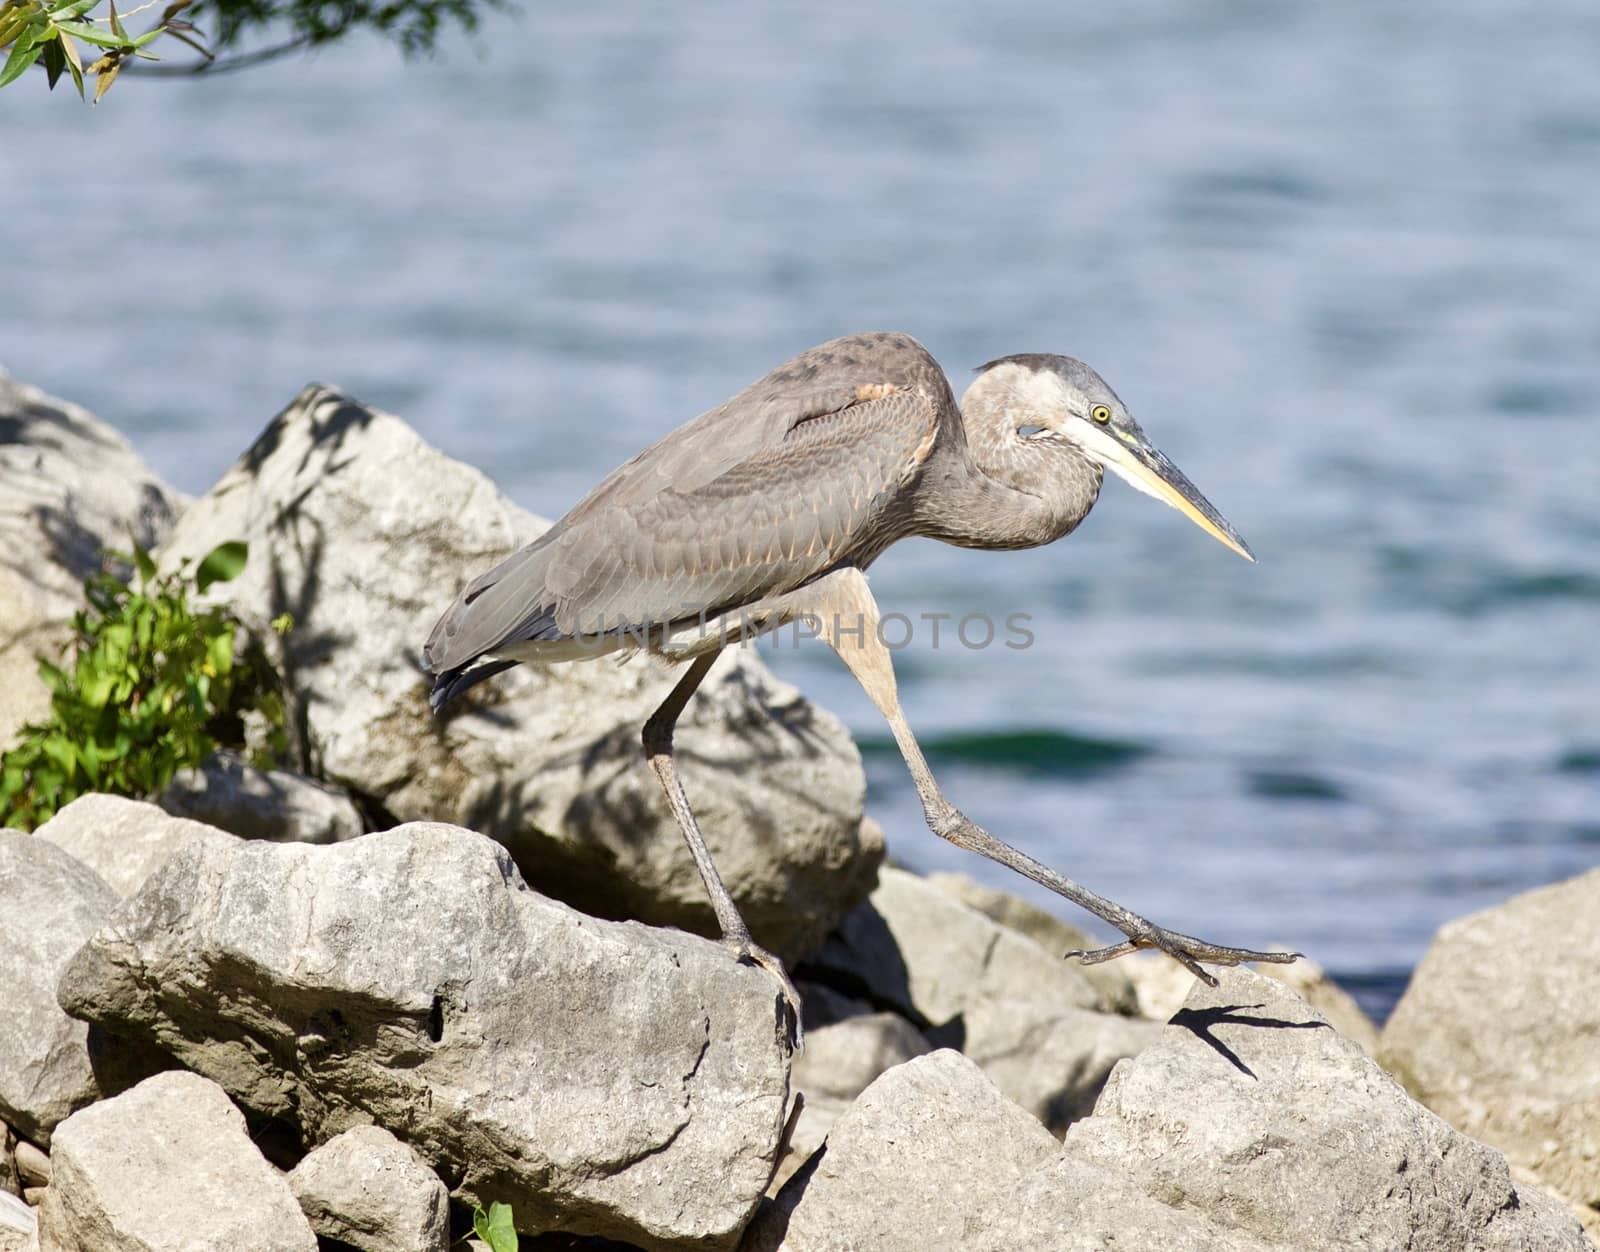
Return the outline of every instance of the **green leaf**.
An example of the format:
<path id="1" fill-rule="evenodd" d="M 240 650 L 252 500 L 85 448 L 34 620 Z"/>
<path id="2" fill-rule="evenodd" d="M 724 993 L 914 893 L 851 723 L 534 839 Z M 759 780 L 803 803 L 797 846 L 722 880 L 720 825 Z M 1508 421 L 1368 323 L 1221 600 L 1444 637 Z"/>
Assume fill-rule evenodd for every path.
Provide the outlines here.
<path id="1" fill-rule="evenodd" d="M 120 665 L 128 655 L 133 641 L 133 625 L 127 622 L 118 622 L 105 625 L 102 629 L 100 637 L 108 657 L 112 658 L 114 664 Z"/>
<path id="2" fill-rule="evenodd" d="M 85 22 L 75 21 L 57 21 L 58 29 L 68 32 L 87 42 L 101 47 L 114 49 L 122 47 L 122 41 Z"/>
<path id="3" fill-rule="evenodd" d="M 100 709 L 105 707 L 117 682 L 114 675 L 102 671 L 91 674 L 80 686 L 84 702 L 90 709 Z"/>
<path id="4" fill-rule="evenodd" d="M 135 49 L 141 49 L 166 30 L 163 26 L 157 26 L 140 36 L 133 39 L 130 46 Z"/>
<path id="5" fill-rule="evenodd" d="M 8 85 L 26 71 L 43 52 L 43 46 L 32 43 L 25 34 L 17 40 L 0 73 L 0 88 Z"/>
<path id="6" fill-rule="evenodd" d="M 52 17 L 60 18 L 64 16 L 71 18 L 79 17 L 96 7 L 100 0 L 61 0 L 47 10 Z"/>
<path id="7" fill-rule="evenodd" d="M 133 561 L 142 585 L 145 585 L 155 580 L 157 573 L 157 566 L 149 552 L 135 542 L 133 546 Z"/>
<path id="8" fill-rule="evenodd" d="M 99 783 L 100 763 L 101 758 L 98 745 L 95 740 L 91 738 L 82 743 L 79 747 L 79 762 L 85 773 L 90 787 L 97 787 Z"/>
<path id="9" fill-rule="evenodd" d="M 115 0 L 110 0 L 109 13 L 109 22 L 111 29 L 122 41 L 126 42 L 128 37 L 116 10 Z"/>
<path id="10" fill-rule="evenodd" d="M 66 57 L 60 41 L 59 32 L 52 32 L 52 38 L 42 43 L 43 53 L 43 62 L 47 75 L 47 89 L 52 90 L 67 66 Z"/>
<path id="11" fill-rule="evenodd" d="M 17 37 L 30 20 L 29 6 L 23 5 L 15 6 L 0 4 L 0 47 L 8 44 Z"/>
<path id="12" fill-rule="evenodd" d="M 248 544 L 242 541 L 229 541 L 219 545 L 204 557 L 195 573 L 195 585 L 198 592 L 203 594 L 214 583 L 229 581 L 238 576 L 245 567 L 248 557 Z"/>
<path id="13" fill-rule="evenodd" d="M 518 1252 L 518 1237 L 513 1223 L 511 1206 L 500 1202 L 492 1202 L 487 1213 L 480 1207 L 475 1207 L 473 1217 L 473 1230 L 475 1235 L 489 1245 L 493 1252 Z"/>
<path id="14" fill-rule="evenodd" d="M 84 99 L 83 76 L 81 59 L 74 40 L 70 35 L 63 31 L 60 35 L 60 41 L 67 58 L 67 63 L 80 99 Z"/>
<path id="15" fill-rule="evenodd" d="M 233 660 L 233 631 L 229 628 L 211 638 L 209 642 L 207 661 L 217 675 L 226 675 L 231 671 Z"/>
<path id="16" fill-rule="evenodd" d="M 42 747 L 46 756 L 60 767 L 64 775 L 70 778 L 75 766 L 76 750 L 73 742 L 59 737 L 53 737 L 44 741 Z"/>
<path id="17" fill-rule="evenodd" d="M 39 10 L 29 20 L 18 41 L 41 46 L 55 38 L 55 30 L 48 16 Z"/>
<path id="18" fill-rule="evenodd" d="M 35 4 L 26 4 L 0 7 L 0 44 L 9 44 L 15 41 L 28 41 L 28 37 L 37 32 L 41 26 L 48 28 L 48 20 Z"/>

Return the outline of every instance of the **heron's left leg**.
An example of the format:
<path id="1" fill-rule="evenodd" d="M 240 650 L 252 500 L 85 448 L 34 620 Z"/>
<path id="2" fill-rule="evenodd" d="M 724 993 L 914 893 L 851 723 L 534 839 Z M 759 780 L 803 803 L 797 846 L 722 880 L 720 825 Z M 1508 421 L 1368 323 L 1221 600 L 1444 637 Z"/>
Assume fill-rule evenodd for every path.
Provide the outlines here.
<path id="1" fill-rule="evenodd" d="M 854 674 L 887 721 L 915 782 L 930 830 L 949 841 L 1013 869 L 1108 922 L 1128 937 L 1125 942 L 1096 950 L 1066 953 L 1086 963 L 1100 963 L 1138 950 L 1154 948 L 1167 953 L 1208 984 L 1215 986 L 1217 980 L 1200 966 L 1201 961 L 1230 965 L 1259 961 L 1283 963 L 1294 960 L 1298 954 L 1260 951 L 1216 945 L 1165 929 L 1078 884 L 988 833 L 946 800 L 900 708 L 890 654 L 879 635 L 879 613 L 862 571 L 848 567 L 818 579 L 793 599 L 796 610 L 816 618 L 820 632 Z"/>
<path id="2" fill-rule="evenodd" d="M 723 941 L 742 960 L 762 967 L 776 980 L 787 1008 L 787 1021 L 779 1024 L 793 1048 L 801 1044 L 800 997 L 779 959 L 756 944 L 716 867 L 676 771 L 672 753 L 674 729 L 680 715 L 720 653 L 713 652 L 697 658 L 643 727 L 642 738 L 648 764 L 661 786 L 697 866 L 722 933 Z"/>

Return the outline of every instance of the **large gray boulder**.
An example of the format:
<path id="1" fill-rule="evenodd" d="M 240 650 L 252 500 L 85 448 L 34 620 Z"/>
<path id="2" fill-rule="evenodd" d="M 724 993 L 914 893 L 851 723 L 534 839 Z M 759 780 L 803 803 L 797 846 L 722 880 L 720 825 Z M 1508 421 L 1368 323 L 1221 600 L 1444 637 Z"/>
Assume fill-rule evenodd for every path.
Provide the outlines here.
<path id="1" fill-rule="evenodd" d="M 1119 1248 L 1190 1252 L 1349 1252 L 1404 1248 L 1412 1252 L 1585 1252 L 1591 1247 L 1571 1214 L 1539 1188 L 1515 1185 L 1499 1152 L 1466 1138 L 1408 1097 L 1354 1042 L 1341 1036 L 1287 986 L 1251 971 L 1217 969 L 1219 988 L 1199 987 L 1156 1044 L 1116 1068 L 1092 1116 L 1074 1123 L 1059 1146 L 968 1061 L 949 1052 L 933 1053 L 886 1072 L 837 1120 L 825 1144 L 759 1215 L 747 1238 L 746 1252 L 866 1247 L 931 1252 L 999 1252 L 1022 1248 L 1091 1252 Z"/>
<path id="2" fill-rule="evenodd" d="M 919 876 L 896 866 L 885 866 L 869 899 L 852 912 L 807 964 L 844 986 L 854 983 L 873 1000 L 935 1028 L 950 1022 L 985 1000 L 1047 999 L 1056 1007 L 1102 1008 L 1102 997 L 1079 966 L 1050 953 L 1028 938 L 994 921 Z"/>
<path id="3" fill-rule="evenodd" d="M 288 1182 L 317 1234 L 368 1252 L 445 1252 L 449 1241 L 448 1194 L 442 1182 L 409 1148 L 380 1126 L 353 1127 L 312 1151 L 289 1173 Z"/>
<path id="4" fill-rule="evenodd" d="M 1574 879 L 1520 895 L 1494 908 L 1448 923 L 1439 932 L 1382 1033 L 1380 1059 L 1421 1100 L 1457 1128 L 1504 1151 L 1509 1160 L 1567 1199 L 1600 1238 L 1600 921 L 1600 872 L 1599 868 Z"/>
<path id="5" fill-rule="evenodd" d="M 48 1146 L 52 1130 L 65 1116 L 101 1095 L 90 1062 L 87 1027 L 64 1013 L 56 1002 L 56 979 L 78 948 L 106 921 L 119 899 L 97 874 L 54 845 L 18 831 L 0 830 L 0 1118 L 39 1144 Z"/>
<path id="6" fill-rule="evenodd" d="M 222 535 L 249 540 L 252 558 L 242 577 L 215 590 L 256 623 L 288 611 L 296 624 L 283 642 L 291 686 L 301 699 L 314 772 L 373 800 L 398 820 L 450 820 L 504 842 L 534 886 L 595 914 L 711 930 L 712 917 L 691 858 L 641 753 L 641 726 L 676 681 L 676 672 L 647 657 L 516 669 L 474 692 L 441 720 L 430 714 L 418 653 L 430 629 L 465 581 L 540 533 L 548 524 L 513 506 L 482 473 L 441 455 L 397 418 L 313 385 L 290 405 L 214 488 L 187 510 L 163 552 L 163 561 L 202 555 Z M 715 858 L 759 942 L 788 959 L 805 953 L 870 889 L 883 848 L 872 827 L 863 832 L 864 779 L 858 753 L 841 724 L 769 674 L 750 649 L 732 649 L 692 700 L 677 737 L 679 767 Z"/>
<path id="7" fill-rule="evenodd" d="M 1157 1043 L 1115 1070 L 1091 1117 L 1073 1125 L 1063 1143 L 1068 1155 L 1100 1166 L 1171 1207 L 1193 1213 L 1240 1237 L 1299 1252 L 1403 1247 L 1413 1252 L 1581 1252 L 1589 1246 L 1574 1218 L 1538 1188 L 1517 1187 L 1500 1152 L 1470 1140 L 1414 1101 L 1354 1042 L 1342 1036 L 1286 985 L 1246 969 L 1214 969 L 1219 987 L 1198 986 Z"/>
<path id="8" fill-rule="evenodd" d="M 1018 896 L 980 883 L 965 874 L 947 871 L 928 874 L 927 882 L 998 923 L 1032 940 L 1050 954 L 1059 957 L 1070 951 L 1094 949 L 1103 945 L 1088 933 Z M 1099 992 L 1103 1008 L 1125 1015 L 1136 1015 L 1139 1011 L 1138 997 L 1126 968 L 1127 962 L 1118 961 L 1078 966 L 1085 978 Z"/>
<path id="9" fill-rule="evenodd" d="M 791 1129 L 786 1153 L 768 1191 L 775 1190 L 806 1162 L 827 1137 L 835 1121 L 873 1081 L 889 1069 L 933 1050 L 932 1045 L 906 1020 L 891 1012 L 874 1012 L 867 1006 L 845 1000 L 821 986 L 801 983 L 806 1023 L 805 1049 L 795 1057 L 790 1080 L 800 1098 L 800 1113 Z"/>
<path id="10" fill-rule="evenodd" d="M 244 1117 L 216 1084 L 191 1073 L 173 1072 L 153 1076 L 123 1094 L 76 1113 L 59 1127 L 52 1150 L 54 1174 L 38 1212 L 41 1252 L 191 1252 L 247 1248 L 254 1252 L 317 1252 L 317 1240 L 283 1176 L 261 1156 L 249 1136 Z"/>
<path id="11" fill-rule="evenodd" d="M 101 565 L 103 549 L 127 550 L 130 539 L 150 548 L 167 532 L 181 499 L 160 481 L 120 434 L 78 406 L 61 401 L 0 371 L 0 622 L 0 750 L 10 745 L 19 726 L 49 714 L 48 692 L 37 676 L 36 656 L 54 657 L 69 635 L 69 619 L 82 604 L 82 580 Z"/>
<path id="12" fill-rule="evenodd" d="M 962 1051 L 979 1065 L 998 1088 L 1060 1136 L 1071 1123 L 1090 1114 L 1113 1068 L 1125 1058 L 1136 1056 L 1160 1037 L 1160 1024 L 1101 1011 L 1056 1007 L 1032 997 L 982 1000 L 963 1014 Z"/>
<path id="13" fill-rule="evenodd" d="M 1222 1229 L 1205 1217 L 1173 1210 L 1112 1171 L 1064 1154 L 1052 1135 L 1001 1093 L 969 1059 L 944 1049 L 889 1070 L 837 1119 L 826 1143 L 761 1212 L 748 1233 L 741 1252 L 795 1252 L 858 1248 L 884 1252 L 1003 1252 L 1045 1248 L 1053 1252 L 1098 1252 L 1121 1248 L 1167 1252 L 1273 1252 L 1262 1243 Z"/>
<path id="14" fill-rule="evenodd" d="M 1013 1201 L 1014 1195 L 1032 1174 L 1051 1165 L 1060 1155 L 1059 1143 L 1036 1120 L 1004 1097 L 971 1061 L 950 1050 L 941 1050 L 899 1065 L 878 1078 L 834 1124 L 825 1148 L 814 1155 L 763 1210 L 748 1232 L 741 1252 L 858 1248 L 884 1252 L 963 1252 Z"/>
<path id="15" fill-rule="evenodd" d="M 119 796 L 94 793 L 74 799 L 35 831 L 35 837 L 58 847 L 97 873 L 120 897 L 131 896 L 160 864 L 194 837 L 217 837 L 221 832 L 199 822 L 173 816 L 154 804 Z"/>
<path id="16" fill-rule="evenodd" d="M 958 1049 L 980 1065 L 1001 1090 L 1060 1134 L 1073 1119 L 1088 1114 L 1113 1065 L 1153 1042 L 1161 1029 L 1154 1023 L 1107 1011 L 1107 997 L 1082 968 L 968 905 L 927 880 L 895 867 L 885 867 L 870 899 L 854 910 L 806 965 L 809 971 L 919 1022 L 931 1041 Z"/>
<path id="17" fill-rule="evenodd" d="M 776 1163 L 788 1095 L 788 1050 L 778 1031 L 779 995 L 768 973 L 736 962 L 721 945 L 685 933 L 593 919 L 530 891 L 503 847 L 482 836 L 443 824 L 416 823 L 328 847 L 202 838 L 182 847 L 80 952 L 61 979 L 60 1000 L 72 1013 L 164 1050 L 221 1085 L 247 1108 L 294 1122 L 313 1145 L 371 1121 L 408 1143 L 464 1202 L 508 1201 L 525 1231 L 562 1230 L 621 1239 L 650 1249 L 730 1247 L 750 1215 Z"/>

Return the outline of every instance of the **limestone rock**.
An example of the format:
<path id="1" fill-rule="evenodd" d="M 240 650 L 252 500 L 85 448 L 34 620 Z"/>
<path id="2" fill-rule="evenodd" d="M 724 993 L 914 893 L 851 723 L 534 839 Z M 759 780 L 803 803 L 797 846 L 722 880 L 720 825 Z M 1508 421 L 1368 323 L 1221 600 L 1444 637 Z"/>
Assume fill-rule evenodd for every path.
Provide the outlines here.
<path id="1" fill-rule="evenodd" d="M 1600 968 L 1600 869 L 1570 880 L 1520 895 L 1503 904 L 1442 927 L 1383 1031 L 1380 1058 L 1423 1102 L 1463 1132 L 1503 1150 L 1508 1158 L 1568 1200 L 1600 1239 L 1600 1003 L 1595 974 Z"/>
<path id="2" fill-rule="evenodd" d="M 1135 991 L 1139 1015 L 1156 1021 L 1165 1022 L 1181 1009 L 1198 981 L 1187 969 L 1162 953 L 1139 952 L 1119 959 L 1116 963 L 1123 966 Z"/>
<path id="3" fill-rule="evenodd" d="M 1268 1244 L 1236 1229 L 1228 1229 L 1207 1215 L 1167 1204 L 1139 1189 L 1119 1172 L 1064 1152 L 1053 1164 L 1028 1176 L 1006 1205 L 994 1212 L 970 1246 L 972 1252 L 1013 1252 L 1017 1249 L 1047 1249 L 1051 1252 L 1104 1252 L 1126 1248 L 1133 1252 L 1301 1252 L 1301 1243 Z"/>
<path id="4" fill-rule="evenodd" d="M 526 1231 L 561 1230 L 621 1239 L 649 1248 L 729 1248 L 752 1212 L 775 1165 L 788 1096 L 788 1054 L 777 1033 L 777 993 L 769 974 L 734 961 L 721 945 L 678 931 L 595 920 L 530 891 L 503 848 L 478 834 L 441 824 L 417 823 L 328 846 L 208 839 L 191 841 L 166 862 L 77 956 L 61 980 L 60 1000 L 76 1014 L 157 1046 L 221 1084 L 246 1107 L 295 1122 L 311 1144 L 373 1121 L 411 1145 L 464 1202 L 505 1200 Z"/>
<path id="5" fill-rule="evenodd" d="M 449 1232 L 448 1194 L 442 1182 L 409 1148 L 380 1126 L 361 1126 L 342 1133 L 307 1155 L 288 1175 L 289 1184 L 317 1234 L 369 1252 L 446 1252 Z"/>
<path id="6" fill-rule="evenodd" d="M 944 871 L 927 875 L 927 882 L 998 923 L 1031 939 L 1047 952 L 1058 957 L 1069 951 L 1093 949 L 1102 946 L 1086 932 L 1016 895 L 981 884 L 964 874 Z M 1138 999 L 1123 960 L 1080 967 L 1085 977 L 1099 992 L 1104 1009 L 1124 1015 L 1136 1015 L 1139 1011 Z"/>
<path id="7" fill-rule="evenodd" d="M 1318 963 L 1304 956 L 1288 964 L 1261 963 L 1251 967 L 1258 973 L 1289 985 L 1340 1033 L 1360 1044 L 1369 1055 L 1377 1055 L 1378 1029 L 1350 994 L 1337 984 Z M 1197 983 L 1193 975 L 1176 962 L 1159 953 L 1139 953 L 1114 963 L 1125 966 L 1135 991 L 1139 1015 L 1165 1022 L 1181 1009 Z"/>
<path id="8" fill-rule="evenodd" d="M 999 1252 L 1025 1247 L 1071 1252 L 1158 1248 L 1166 1252 L 1313 1252 L 1396 1247 L 1443 1252 L 1578 1252 L 1589 1245 L 1558 1205 L 1536 1189 L 1515 1187 L 1500 1155 L 1455 1133 L 1407 1097 L 1353 1042 L 1341 1037 L 1285 986 L 1248 971 L 1220 971 L 1221 992 L 1198 991 L 1158 1044 L 1118 1067 L 1093 1117 L 1075 1124 L 1057 1154 L 986 1081 L 945 1052 L 891 1070 L 839 1117 L 826 1144 L 756 1220 L 745 1247 L 755 1250 L 870 1247 Z M 906 1080 L 921 1067 L 943 1082 Z M 975 1126 L 981 1143 L 967 1146 L 960 1135 Z M 1015 1147 L 1030 1137 L 1033 1151 L 1018 1158 Z"/>
<path id="9" fill-rule="evenodd" d="M 91 1066 L 85 1025 L 68 1017 L 56 1002 L 56 985 L 60 973 L 84 941 L 105 921 L 118 901 L 116 895 L 96 873 L 53 844 L 16 831 L 0 830 L 0 1118 L 37 1143 L 48 1146 L 52 1130 L 63 1118 L 100 1094 Z"/>
<path id="10" fill-rule="evenodd" d="M 1119 1061 L 1136 1055 L 1160 1038 L 1160 1024 L 1107 1012 L 1043 1005 L 1036 999 L 984 999 L 963 1014 L 962 1052 L 975 1061 L 1001 1090 L 1059 1136 L 1073 1122 L 1090 1114 L 1109 1076 Z"/>
<path id="11" fill-rule="evenodd" d="M 893 1068 L 874 1082 L 834 1124 L 825 1149 L 812 1157 L 756 1219 L 746 1237 L 743 1252 L 822 1249 L 870 1248 L 877 1252 L 955 1252 L 971 1247 L 985 1227 L 1012 1203 L 1017 1190 L 1032 1174 L 1059 1159 L 1060 1146 L 1037 1121 L 1005 1098 L 972 1062 L 950 1050 L 941 1050 Z"/>
<path id="12" fill-rule="evenodd" d="M 196 837 L 216 837 L 222 833 L 201 823 L 170 815 L 157 805 L 120 796 L 91 793 L 71 801 L 35 832 L 35 837 L 55 845 L 95 871 L 121 898 L 133 895 L 148 875 L 185 843 Z"/>
<path id="13" fill-rule="evenodd" d="M 921 877 L 887 866 L 873 895 L 846 918 L 826 944 L 807 963 L 807 972 L 838 987 L 857 988 L 866 998 L 921 1023 L 933 1044 L 957 1048 L 977 1062 L 1004 1092 L 1060 1133 L 1072 1119 L 1088 1113 L 1112 1065 L 1154 1040 L 1158 1029 L 1150 1023 L 1103 1011 L 1105 999 L 1081 967 L 964 904 Z"/>
<path id="14" fill-rule="evenodd" d="M 955 899 L 915 874 L 890 866 L 883 869 L 870 899 L 851 913 L 807 964 L 841 987 L 859 986 L 872 1000 L 935 1027 L 947 1024 L 982 1001 L 1038 999 L 1059 1007 L 1098 1008 L 1103 1002 L 1081 969 Z"/>
<path id="15" fill-rule="evenodd" d="M 317 1241 L 286 1180 L 255 1150 L 242 1115 L 216 1084 L 191 1073 L 172 1072 L 153 1076 L 124 1094 L 79 1111 L 59 1126 L 52 1148 L 55 1175 L 39 1211 L 41 1252 L 113 1249 L 134 1252 L 197 1252 L 218 1248 L 248 1248 L 255 1252 L 316 1252 Z"/>
<path id="16" fill-rule="evenodd" d="M 1303 956 L 1288 964 L 1260 963 L 1251 967 L 1257 972 L 1287 985 L 1328 1021 L 1336 1031 L 1360 1045 L 1368 1055 L 1377 1055 L 1379 1036 L 1377 1027 L 1351 995 L 1335 982 L 1317 962 Z"/>
<path id="17" fill-rule="evenodd" d="M 291 685 L 303 700 L 308 746 L 318 775 L 369 798 L 399 820 L 449 820 L 491 835 L 508 846 L 532 885 L 595 914 L 712 930 L 712 917 L 691 858 L 641 753 L 641 726 L 675 683 L 678 674 L 649 657 L 518 668 L 479 689 L 437 720 L 429 710 L 419 652 L 434 622 L 465 581 L 540 533 L 548 524 L 510 504 L 481 473 L 441 455 L 397 418 L 312 385 L 290 405 L 214 488 L 185 512 L 161 559 L 199 556 L 223 534 L 249 540 L 252 560 L 240 579 L 216 588 L 246 620 L 261 622 L 288 611 L 296 626 L 282 641 Z M 735 648 L 720 662 L 689 706 L 677 736 L 679 768 L 718 865 L 760 943 L 788 959 L 806 952 L 871 888 L 883 846 L 861 822 L 865 785 L 858 752 L 841 724 L 769 674 L 751 649 Z"/>
<path id="18" fill-rule="evenodd" d="M 220 751 L 208 758 L 201 766 L 178 771 L 160 797 L 160 806 L 169 813 L 205 823 L 241 837 L 312 843 L 332 843 L 354 838 L 363 832 L 363 818 L 348 794 L 339 788 L 288 771 L 256 769 L 234 752 Z"/>
<path id="19" fill-rule="evenodd" d="M 26 1252 L 31 1247 L 36 1249 L 37 1216 L 35 1210 L 18 1197 L 8 1192 L 0 1191 L 0 1252 Z"/>
<path id="20" fill-rule="evenodd" d="M 795 1059 L 790 1081 L 803 1098 L 803 1106 L 791 1134 L 786 1155 L 769 1190 L 775 1190 L 821 1146 L 835 1121 L 874 1080 L 891 1068 L 932 1050 L 932 1045 L 906 1020 L 888 1012 L 864 1012 L 817 1025 L 809 1016 L 813 1001 L 827 997 L 823 989 L 801 986 L 807 1009 L 805 1048 Z"/>
<path id="21" fill-rule="evenodd" d="M 130 537 L 149 549 L 167 532 L 180 498 L 160 482 L 119 433 L 79 407 L 0 374 L 0 618 L 6 625 L 0 636 L 0 749 L 8 747 L 21 724 L 42 719 L 49 711 L 48 691 L 37 676 L 36 656 L 54 657 L 69 635 L 68 622 L 82 603 L 82 580 L 101 565 L 103 549 L 126 550 Z"/>
<path id="22" fill-rule="evenodd" d="M 24 1139 L 18 1139 L 12 1149 L 15 1171 L 23 1186 L 48 1186 L 52 1173 L 49 1156 L 37 1146 Z"/>
<path id="23" fill-rule="evenodd" d="M 1213 968 L 1219 987 L 1198 986 L 1158 1042 L 1115 1070 L 1092 1116 L 1073 1125 L 1064 1141 L 1067 1155 L 1098 1165 L 1171 1207 L 1195 1214 L 1242 1237 L 1301 1252 L 1362 1248 L 1406 1248 L 1416 1252 L 1584 1252 L 1588 1245 L 1577 1224 L 1556 1202 L 1536 1189 L 1515 1186 L 1501 1153 L 1468 1139 L 1414 1101 L 1353 1042 L 1341 1036 L 1287 986 L 1246 969 Z"/>

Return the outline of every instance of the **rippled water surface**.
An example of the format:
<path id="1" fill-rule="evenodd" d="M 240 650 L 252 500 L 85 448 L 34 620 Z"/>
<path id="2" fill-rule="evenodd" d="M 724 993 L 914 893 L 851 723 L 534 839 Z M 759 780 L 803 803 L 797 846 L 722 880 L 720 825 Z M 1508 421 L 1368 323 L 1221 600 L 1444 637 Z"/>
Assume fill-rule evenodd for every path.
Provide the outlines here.
<path id="1" fill-rule="evenodd" d="M 898 654 L 904 700 L 953 798 L 987 826 L 1133 908 L 1219 941 L 1298 946 L 1326 964 L 1383 1013 L 1441 921 L 1600 862 L 1600 74 L 1600 7 L 1588 0 L 1292 6 L 1148 0 L 1127 5 L 536 5 L 419 66 L 371 43 L 208 83 L 124 82 L 93 111 L 27 82 L 0 94 L 7 135 L 0 173 L 10 247 L 0 303 L 0 363 L 120 424 L 170 481 L 201 492 L 307 379 L 332 381 L 400 413 L 452 454 L 485 466 L 521 504 L 556 515 L 615 462 L 808 344 L 856 329 L 904 329 L 923 339 L 961 384 L 967 367 L 1008 351 L 1066 351 L 1096 364 L 1160 443 L 1252 542 L 1262 561 L 1251 568 L 1167 510 L 1113 482 L 1081 532 L 1056 547 L 1005 556 L 902 544 L 873 571 L 886 609 L 1030 616 L 1027 650 L 918 642 Z M 778 647 L 773 662 L 857 731 L 893 854 L 917 867 L 960 867 L 1000 884 L 1006 875 L 927 836 L 898 756 L 867 700 L 821 649 Z"/>

